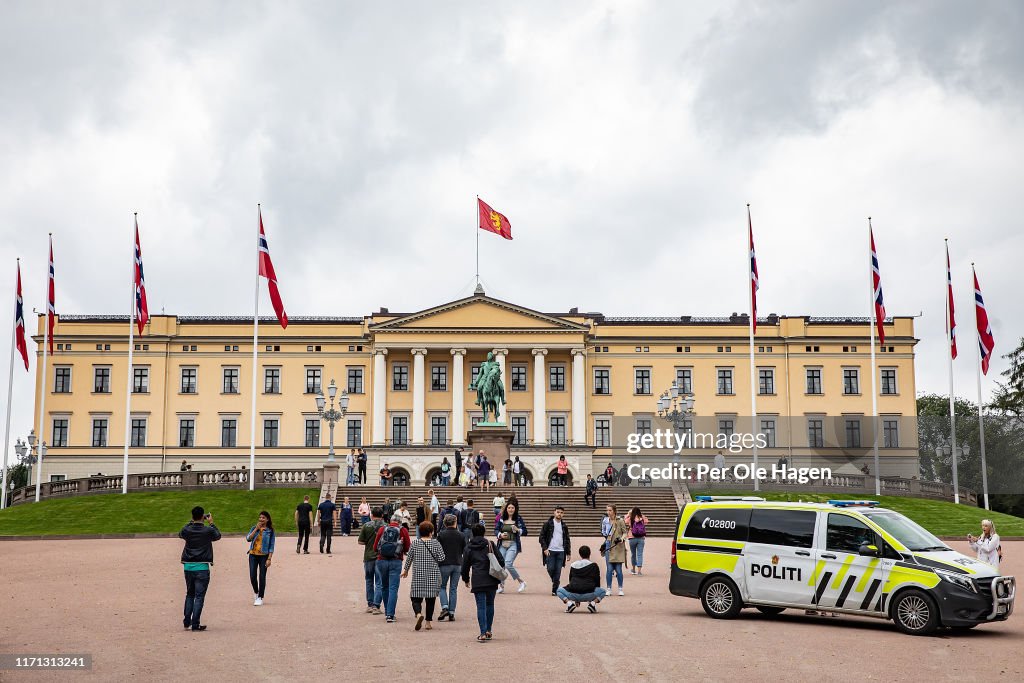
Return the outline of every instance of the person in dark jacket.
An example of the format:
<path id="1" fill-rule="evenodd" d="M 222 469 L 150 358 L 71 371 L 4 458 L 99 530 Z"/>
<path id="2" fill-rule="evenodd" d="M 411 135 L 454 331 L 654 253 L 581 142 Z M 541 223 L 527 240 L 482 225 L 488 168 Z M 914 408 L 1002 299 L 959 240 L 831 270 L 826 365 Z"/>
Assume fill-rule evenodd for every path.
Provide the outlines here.
<path id="1" fill-rule="evenodd" d="M 207 628 L 200 620 L 206 594 L 210 579 L 210 567 L 214 560 L 212 543 L 221 538 L 221 533 L 212 521 L 212 515 L 206 513 L 202 507 L 196 506 L 191 510 L 192 520 L 179 531 L 179 536 L 185 543 L 181 556 L 186 587 L 186 596 L 184 604 L 184 628 L 194 631 L 203 631 Z"/>
<path id="2" fill-rule="evenodd" d="M 513 504 L 508 503 L 497 517 L 495 523 L 496 544 L 499 552 L 504 560 L 504 565 L 513 579 L 519 583 L 518 592 L 522 594 L 526 589 L 526 583 L 514 566 L 515 559 L 522 550 L 521 539 L 527 532 L 525 523 Z M 504 581 L 498 589 L 499 593 L 504 592 Z"/>
<path id="3" fill-rule="evenodd" d="M 592 509 L 596 509 L 596 497 L 598 486 L 596 481 L 591 474 L 588 473 L 586 482 L 585 497 L 584 501 L 586 506 L 589 503 Z"/>
<path id="4" fill-rule="evenodd" d="M 361 525 L 357 542 L 364 546 L 363 559 L 364 576 L 367 606 L 366 613 L 381 614 L 380 603 L 375 601 L 375 596 L 380 589 L 376 581 L 376 565 L 377 551 L 374 544 L 378 530 L 384 525 L 381 506 L 372 507 L 370 521 Z"/>
<path id="5" fill-rule="evenodd" d="M 416 530 L 417 538 L 420 538 L 419 526 L 425 521 L 431 521 L 430 516 L 429 508 L 422 496 L 418 500 L 415 510 L 416 522 Z"/>
<path id="6" fill-rule="evenodd" d="M 504 568 L 504 561 L 501 555 L 497 553 L 494 545 L 485 538 L 486 530 L 482 524 L 476 524 L 472 529 L 472 539 L 467 546 L 463 557 L 461 577 L 474 595 L 477 607 L 477 615 L 480 634 L 476 640 L 481 643 L 491 640 L 496 592 L 500 582 L 490 574 L 490 554 L 494 555 L 500 565 Z"/>
<path id="7" fill-rule="evenodd" d="M 539 540 L 542 550 L 542 560 L 546 567 L 552 582 L 552 595 L 556 595 L 560 582 L 562 569 L 571 555 L 571 546 L 569 528 L 563 520 L 564 508 L 559 505 L 554 508 L 553 514 L 545 523 L 540 531 Z"/>
<path id="8" fill-rule="evenodd" d="M 466 543 L 465 537 L 457 528 L 457 518 L 455 514 L 448 513 L 441 518 L 444 527 L 437 537 L 445 553 L 445 559 L 440 565 L 442 579 L 440 596 L 441 610 L 438 621 L 444 621 L 446 617 L 449 622 L 454 621 L 457 602 L 457 592 L 459 579 Z"/>
<path id="9" fill-rule="evenodd" d="M 557 596 L 567 605 L 566 612 L 571 613 L 583 602 L 588 602 L 587 608 L 592 614 L 597 612 L 596 606 L 607 593 L 605 589 L 601 587 L 601 571 L 598 565 L 590 560 L 591 551 L 589 546 L 584 545 L 579 548 L 580 559 L 570 565 L 569 581 L 566 586 L 557 588 Z"/>

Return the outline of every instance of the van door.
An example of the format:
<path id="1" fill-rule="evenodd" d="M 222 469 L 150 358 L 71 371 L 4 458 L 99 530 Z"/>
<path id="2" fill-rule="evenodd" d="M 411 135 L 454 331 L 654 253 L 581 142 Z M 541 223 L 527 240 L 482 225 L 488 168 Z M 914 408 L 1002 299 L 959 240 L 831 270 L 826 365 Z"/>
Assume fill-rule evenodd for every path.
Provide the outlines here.
<path id="1" fill-rule="evenodd" d="M 751 512 L 748 540 L 743 552 L 746 559 L 746 580 L 750 601 L 810 605 L 813 598 L 812 584 L 807 583 L 815 564 L 813 546 L 817 516 L 817 512 L 813 510 L 776 509 L 755 507 Z"/>
<path id="2" fill-rule="evenodd" d="M 816 555 L 818 560 L 811 584 L 814 588 L 814 603 L 823 609 L 831 607 L 858 610 L 876 614 L 885 610 L 881 598 L 884 585 L 893 562 L 882 558 L 859 555 L 861 545 L 873 545 L 882 550 L 885 544 L 877 533 L 855 516 L 839 512 L 822 513 L 828 519 L 819 532 Z"/>

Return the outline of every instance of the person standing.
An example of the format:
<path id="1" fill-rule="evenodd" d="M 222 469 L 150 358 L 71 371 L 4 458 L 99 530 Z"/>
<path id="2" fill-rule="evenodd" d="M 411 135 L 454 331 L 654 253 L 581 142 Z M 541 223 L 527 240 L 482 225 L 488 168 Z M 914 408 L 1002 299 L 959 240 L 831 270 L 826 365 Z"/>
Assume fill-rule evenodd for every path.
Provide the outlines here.
<path id="1" fill-rule="evenodd" d="M 969 534 L 967 538 L 971 549 L 977 552 L 977 560 L 987 563 L 998 569 L 1000 561 L 1000 536 L 996 533 L 994 523 L 990 520 L 986 519 L 981 521 L 982 531 L 981 536 L 977 537 Z"/>
<path id="2" fill-rule="evenodd" d="M 503 465 L 503 485 L 511 485 L 513 477 L 513 462 L 510 456 L 505 461 Z"/>
<path id="3" fill-rule="evenodd" d="M 583 602 L 587 602 L 588 611 L 596 614 L 596 606 L 607 593 L 605 589 L 600 587 L 601 581 L 600 568 L 590 560 L 591 550 L 589 546 L 583 544 L 578 551 L 581 558 L 570 565 L 569 581 L 566 586 L 558 588 L 557 595 L 567 606 L 566 613 L 572 613 Z"/>
<path id="4" fill-rule="evenodd" d="M 384 501 L 382 507 L 382 512 L 383 514 L 382 519 L 387 523 L 391 518 L 394 513 L 394 506 L 388 496 L 385 496 Z"/>
<path id="5" fill-rule="evenodd" d="M 358 475 L 359 484 L 365 485 L 367 482 L 367 455 L 365 449 L 359 448 L 357 457 Z"/>
<path id="6" fill-rule="evenodd" d="M 554 508 L 553 513 L 542 527 L 539 537 L 539 541 L 542 548 L 542 560 L 547 570 L 552 583 L 551 595 L 556 595 L 560 582 L 562 569 L 571 555 L 571 544 L 568 526 L 563 520 L 564 508 L 559 505 Z"/>
<path id="7" fill-rule="evenodd" d="M 184 605 L 184 628 L 196 632 L 206 630 L 206 625 L 201 623 L 201 618 L 205 597 L 210 581 L 210 568 L 214 560 L 212 543 L 221 539 L 221 533 L 213 522 L 211 514 L 207 514 L 201 506 L 195 506 L 191 512 L 191 521 L 179 531 L 179 538 L 185 541 L 181 556 L 181 562 L 183 567 L 186 590 Z"/>
<path id="8" fill-rule="evenodd" d="M 339 514 L 340 529 L 342 536 L 350 536 L 353 519 L 353 511 L 348 497 L 346 495 L 340 507 Z"/>
<path id="9" fill-rule="evenodd" d="M 439 528 L 440 518 L 439 520 L 440 508 L 440 503 L 434 490 L 431 489 L 427 492 L 430 497 L 429 503 L 430 511 L 430 522 L 434 525 L 435 530 Z"/>
<path id="10" fill-rule="evenodd" d="M 506 503 L 504 496 L 500 491 L 496 491 L 495 497 L 492 500 L 493 513 L 494 513 L 496 520 L 501 515 Z"/>
<path id="11" fill-rule="evenodd" d="M 463 464 L 463 449 L 460 447 L 455 449 L 454 456 L 454 473 L 457 479 L 462 470 Z"/>
<path id="12" fill-rule="evenodd" d="M 356 456 L 355 449 L 351 449 L 349 454 L 346 457 L 346 486 L 351 486 L 354 484 L 356 468 Z"/>
<path id="13" fill-rule="evenodd" d="M 275 547 L 275 533 L 269 512 L 261 510 L 256 524 L 250 529 L 245 538 L 251 544 L 248 551 L 250 580 L 254 593 L 254 607 L 263 605 L 266 587 L 267 571 L 270 568 Z"/>
<path id="14" fill-rule="evenodd" d="M 396 512 L 389 524 L 378 529 L 374 542 L 374 548 L 378 551 L 375 569 L 376 577 L 376 584 L 374 600 L 375 604 L 383 604 L 387 623 L 394 623 L 395 617 L 402 565 L 405 555 L 412 546 L 408 529 L 401 524 L 401 518 Z"/>
<path id="15" fill-rule="evenodd" d="M 335 512 L 337 507 L 331 499 L 328 493 L 317 507 L 317 517 L 316 521 L 320 530 L 320 553 L 324 554 L 324 547 L 326 541 L 326 553 L 331 555 L 331 546 L 333 534 L 333 523 Z"/>
<path id="16" fill-rule="evenodd" d="M 623 564 L 626 560 L 626 545 L 627 529 L 623 520 L 617 516 L 617 510 L 615 505 L 607 505 L 606 510 L 606 515 L 602 522 L 602 535 L 605 540 L 602 550 L 606 563 L 606 587 L 609 594 L 612 590 L 612 581 L 613 575 L 617 576 L 618 590 L 618 595 L 623 596 Z"/>
<path id="17" fill-rule="evenodd" d="M 423 521 L 417 531 L 418 537 L 411 545 L 405 560 L 402 578 L 408 577 L 410 566 L 413 570 L 410 594 L 413 610 L 417 620 L 413 629 L 419 632 L 426 618 L 426 629 L 431 630 L 437 596 L 440 591 L 442 578 L 438 565 L 445 560 L 444 551 L 440 543 L 433 537 L 434 529 L 430 521 Z M 424 616 L 423 605 L 426 600 L 426 611 Z"/>
<path id="18" fill-rule="evenodd" d="M 387 463 L 385 463 L 379 472 L 380 480 L 380 486 L 385 487 L 390 486 L 393 475 Z"/>
<path id="19" fill-rule="evenodd" d="M 398 501 L 398 508 L 394 514 L 400 516 L 400 524 L 408 530 L 411 528 L 411 515 L 407 507 L 407 503 L 404 501 Z"/>
<path id="20" fill-rule="evenodd" d="M 585 506 L 589 503 L 592 509 L 596 509 L 596 496 L 598 487 L 596 481 L 590 473 L 587 476 L 584 502 L 585 500 Z"/>
<path id="21" fill-rule="evenodd" d="M 498 475 L 496 466 L 491 466 L 488 473 L 488 488 L 495 488 L 498 482 Z"/>
<path id="22" fill-rule="evenodd" d="M 516 455 L 512 466 L 513 476 L 513 486 L 520 487 L 520 476 L 522 472 L 522 464 L 518 455 Z"/>
<path id="23" fill-rule="evenodd" d="M 558 485 L 563 487 L 568 485 L 568 464 L 564 455 L 560 455 L 557 464 Z"/>
<path id="24" fill-rule="evenodd" d="M 379 594 L 376 582 L 376 568 L 377 551 L 374 546 L 378 530 L 384 526 L 381 507 L 373 507 L 370 512 L 370 520 L 361 525 L 357 543 L 364 546 L 363 557 L 363 563 L 365 587 L 367 606 L 366 613 L 381 614 L 379 601 L 375 603 L 375 595 Z"/>
<path id="25" fill-rule="evenodd" d="M 525 523 L 514 505 L 507 503 L 495 523 L 496 543 L 498 551 L 503 557 L 503 564 L 513 579 L 519 583 L 518 592 L 522 594 L 526 589 L 526 584 L 514 566 L 514 562 L 517 556 L 522 550 L 521 539 L 526 533 Z M 504 592 L 504 580 L 498 587 L 498 593 Z"/>
<path id="26" fill-rule="evenodd" d="M 295 514 L 295 520 L 298 531 L 298 538 L 296 548 L 296 554 L 300 553 L 300 546 L 305 554 L 309 554 L 308 547 L 311 530 L 312 516 L 313 508 L 309 501 L 311 496 L 305 495 L 302 502 L 296 507 Z"/>
<path id="27" fill-rule="evenodd" d="M 464 551 L 466 546 L 466 540 L 462 533 L 457 530 L 457 517 L 453 514 L 445 514 L 443 518 L 443 530 L 436 536 L 444 551 L 445 557 L 439 568 L 441 575 L 441 586 L 440 595 L 441 611 L 439 617 L 440 622 L 447 618 L 449 622 L 454 621 L 457 603 L 457 592 Z"/>
<path id="28" fill-rule="evenodd" d="M 626 519 L 626 525 L 628 533 L 628 540 L 630 552 L 631 574 L 642 575 L 643 555 L 646 537 L 646 529 L 649 522 L 647 517 L 643 515 L 639 507 L 635 506 L 631 510 Z"/>
<path id="29" fill-rule="evenodd" d="M 371 514 L 371 508 L 364 495 L 357 510 L 360 520 L 361 525 L 369 522 Z"/>
<path id="30" fill-rule="evenodd" d="M 451 483 L 452 469 L 447 457 L 445 455 L 440 466 L 441 478 L 441 487 L 448 487 Z"/>
<path id="31" fill-rule="evenodd" d="M 499 564 L 503 566 L 504 560 L 496 551 L 494 545 L 485 538 L 485 528 L 481 523 L 472 528 L 472 539 L 467 546 L 463 558 L 461 577 L 465 584 L 470 587 L 476 601 L 478 624 L 480 631 L 477 641 L 482 643 L 491 640 L 495 610 L 495 598 L 499 580 L 490 574 L 490 555 L 495 555 Z"/>
<path id="32" fill-rule="evenodd" d="M 420 538 L 419 529 L 423 522 L 429 521 L 430 517 L 429 508 L 423 497 L 418 498 L 418 499 L 415 511 L 416 538 Z"/>

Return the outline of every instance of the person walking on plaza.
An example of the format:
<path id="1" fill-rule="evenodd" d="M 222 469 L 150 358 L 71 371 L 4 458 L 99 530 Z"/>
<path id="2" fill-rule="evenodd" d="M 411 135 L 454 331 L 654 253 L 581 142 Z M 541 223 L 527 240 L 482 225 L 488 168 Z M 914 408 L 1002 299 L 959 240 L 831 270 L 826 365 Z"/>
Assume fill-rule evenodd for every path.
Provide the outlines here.
<path id="1" fill-rule="evenodd" d="M 508 572 L 519 584 L 518 593 L 526 591 L 526 583 L 514 566 L 514 562 L 517 556 L 522 550 L 521 539 L 526 533 L 525 523 L 514 505 L 506 504 L 495 524 L 495 531 L 497 539 L 497 548 L 504 560 L 503 564 Z M 504 592 L 504 581 L 502 581 L 498 589 L 498 593 Z"/>
<path id="2" fill-rule="evenodd" d="M 206 513 L 202 507 L 196 505 L 191 512 L 191 521 L 179 531 L 179 538 L 185 541 L 180 560 L 183 567 L 186 590 L 184 605 L 184 628 L 194 631 L 204 631 L 207 625 L 200 623 L 205 597 L 210 581 L 210 568 L 214 560 L 212 543 L 221 539 L 221 533 L 214 524 L 211 515 Z"/>
<path id="3" fill-rule="evenodd" d="M 426 629 L 431 630 L 437 596 L 440 592 L 442 579 L 439 564 L 445 560 L 445 554 L 443 548 L 437 539 L 433 538 L 434 527 L 428 520 L 419 525 L 417 539 L 412 542 L 404 563 L 402 578 L 408 577 L 410 567 L 412 567 L 412 584 L 410 590 L 410 596 L 416 620 L 414 630 L 419 631 L 426 618 Z M 426 600 L 426 610 L 424 615 L 423 604 Z"/>
<path id="4" fill-rule="evenodd" d="M 312 516 L 313 508 L 309 501 L 311 496 L 305 495 L 302 502 L 296 507 L 295 514 L 295 521 L 298 531 L 298 538 L 296 548 L 296 554 L 303 550 L 305 554 L 309 554 L 308 547 L 311 530 Z"/>
<path id="5" fill-rule="evenodd" d="M 250 581 L 254 592 L 254 607 L 263 605 L 266 587 L 267 571 L 270 568 L 275 547 L 275 533 L 269 512 L 261 510 L 256 524 L 250 529 L 245 538 L 250 544 L 248 552 Z"/>
<path id="6" fill-rule="evenodd" d="M 590 560 L 591 550 L 589 546 L 583 544 L 578 551 L 580 559 L 570 564 L 569 581 L 566 586 L 558 588 L 557 595 L 567 606 L 565 611 L 570 614 L 583 602 L 587 602 L 587 608 L 592 614 L 597 612 L 596 604 L 600 602 L 607 593 L 605 589 L 600 587 L 601 581 L 601 575 L 599 566 Z"/>
<path id="7" fill-rule="evenodd" d="M 340 529 L 342 536 L 349 536 L 351 532 L 353 517 L 353 511 L 348 496 L 344 497 L 339 510 L 339 517 Z"/>
<path id="8" fill-rule="evenodd" d="M 457 591 L 463 556 L 466 545 L 466 540 L 462 533 L 456 528 L 458 518 L 453 514 L 446 514 L 443 518 L 443 530 L 436 536 L 444 551 L 445 557 L 439 568 L 441 575 L 441 585 L 440 596 L 441 610 L 438 621 L 443 621 L 447 618 L 450 622 L 455 620 L 455 615 L 457 603 Z"/>
<path id="9" fill-rule="evenodd" d="M 639 507 L 634 506 L 627 516 L 625 521 L 627 529 L 630 554 L 631 574 L 642 575 L 643 555 L 647 531 L 648 519 L 641 511 Z"/>
<path id="10" fill-rule="evenodd" d="M 555 595 L 561 582 L 561 575 L 562 569 L 571 555 L 571 543 L 568 525 L 563 521 L 564 509 L 560 504 L 554 508 L 552 516 L 547 520 L 540 531 L 539 540 L 542 550 L 542 561 L 546 568 L 552 583 L 551 595 Z"/>
<path id="11" fill-rule="evenodd" d="M 501 515 L 506 502 L 504 496 L 500 491 L 496 491 L 495 497 L 492 500 L 493 511 L 496 519 Z"/>
<path id="12" fill-rule="evenodd" d="M 366 613 L 381 614 L 380 603 L 375 601 L 375 595 L 379 594 L 376 582 L 376 567 L 377 551 L 374 545 L 378 530 L 384 526 L 381 507 L 373 507 L 370 512 L 370 520 L 361 525 L 357 543 L 364 546 L 363 557 L 363 562 L 365 589 L 367 605 Z"/>
<path id="13" fill-rule="evenodd" d="M 358 478 L 359 483 L 363 485 L 367 484 L 367 455 L 364 448 L 359 448 L 357 456 Z"/>
<path id="14" fill-rule="evenodd" d="M 371 508 L 365 496 L 363 496 L 357 510 L 360 520 L 360 524 L 366 524 L 370 520 Z"/>
<path id="15" fill-rule="evenodd" d="M 419 497 L 417 503 L 415 510 L 415 521 L 417 538 L 420 538 L 419 529 L 423 522 L 430 520 L 430 515 L 429 508 L 423 497 Z"/>
<path id="16" fill-rule="evenodd" d="M 560 455 L 557 464 L 558 486 L 568 486 L 568 464 L 564 455 Z"/>
<path id="17" fill-rule="evenodd" d="M 337 507 L 327 494 L 322 502 L 318 505 L 316 522 L 320 530 L 320 553 L 324 554 L 324 547 L 326 541 L 326 553 L 331 555 L 331 545 L 333 534 L 333 523 L 335 512 Z"/>
<path id="18" fill-rule="evenodd" d="M 440 467 L 441 479 L 441 487 L 448 487 L 451 483 L 452 469 L 447 457 L 446 455 L 442 460 Z"/>
<path id="19" fill-rule="evenodd" d="M 584 501 L 586 506 L 588 503 L 592 509 L 596 509 L 596 497 L 598 486 L 596 481 L 590 473 L 587 476 Z"/>
<path id="20" fill-rule="evenodd" d="M 463 557 L 461 576 L 466 585 L 470 586 L 476 602 L 478 624 L 480 631 L 477 641 L 482 643 L 493 639 L 493 625 L 495 610 L 495 598 L 499 582 L 490 572 L 491 567 L 490 556 L 495 556 L 498 563 L 503 567 L 504 561 L 500 554 L 496 552 L 494 545 L 485 538 L 485 528 L 481 523 L 472 527 L 472 539 L 468 544 Z"/>
<path id="21" fill-rule="evenodd" d="M 969 534 L 967 538 L 971 549 L 977 552 L 977 560 L 987 563 L 998 569 L 1001 558 L 1000 537 L 996 532 L 994 523 L 990 520 L 986 519 L 981 521 L 982 532 L 981 536 L 977 537 Z"/>
<path id="22" fill-rule="evenodd" d="M 378 529 L 374 542 L 374 547 L 377 551 L 377 559 L 375 568 L 376 580 L 374 603 L 378 605 L 383 604 L 387 623 L 395 622 L 395 617 L 403 560 L 412 545 L 408 529 L 401 524 L 401 518 L 396 512 L 389 524 Z"/>
<path id="23" fill-rule="evenodd" d="M 354 486 L 356 469 L 356 454 L 355 449 L 351 449 L 350 453 L 346 457 L 346 486 Z"/>
<path id="24" fill-rule="evenodd" d="M 602 535 L 605 541 L 601 552 L 605 556 L 606 566 L 606 585 L 609 595 L 612 590 L 612 581 L 613 575 L 617 576 L 618 592 L 620 596 L 624 595 L 623 588 L 623 564 L 626 560 L 626 545 L 627 529 L 625 523 L 617 514 L 616 506 L 609 504 L 606 508 L 606 515 L 602 522 Z"/>
<path id="25" fill-rule="evenodd" d="M 466 506 L 460 516 L 460 526 L 468 543 L 471 540 L 472 528 L 476 525 L 480 523 L 480 518 L 479 511 L 474 508 L 474 500 L 470 499 L 466 502 Z"/>

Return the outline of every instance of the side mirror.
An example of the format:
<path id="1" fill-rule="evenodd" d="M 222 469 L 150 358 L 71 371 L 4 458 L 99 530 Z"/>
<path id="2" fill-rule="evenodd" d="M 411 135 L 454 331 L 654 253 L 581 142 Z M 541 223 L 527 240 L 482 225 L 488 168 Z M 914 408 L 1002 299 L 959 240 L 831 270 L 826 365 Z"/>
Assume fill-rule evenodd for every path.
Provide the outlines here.
<path id="1" fill-rule="evenodd" d="M 879 557 L 881 553 L 880 552 L 877 546 L 868 544 L 862 544 L 859 548 L 859 555 L 864 556 Z"/>

